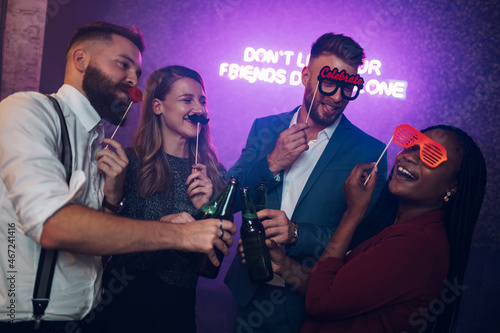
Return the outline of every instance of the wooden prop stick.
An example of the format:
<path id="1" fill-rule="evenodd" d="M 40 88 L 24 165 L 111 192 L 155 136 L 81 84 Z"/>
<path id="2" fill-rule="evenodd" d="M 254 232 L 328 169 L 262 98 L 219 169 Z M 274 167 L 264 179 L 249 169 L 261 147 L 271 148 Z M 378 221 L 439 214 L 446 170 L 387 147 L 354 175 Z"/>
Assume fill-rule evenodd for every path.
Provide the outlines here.
<path id="1" fill-rule="evenodd" d="M 311 110 L 314 103 L 316 93 L 318 89 L 319 84 L 319 80 L 318 79 L 317 83 L 313 96 L 309 109 L 306 119 L 305 123 L 306 122 L 307 124 Z"/>
<path id="2" fill-rule="evenodd" d="M 201 123 L 197 122 L 197 131 L 196 142 L 195 159 L 195 164 L 197 164 L 198 152 L 198 148 L 199 134 L 199 130 L 200 124 Z"/>
<path id="3" fill-rule="evenodd" d="M 374 166 L 375 167 L 376 167 L 385 153 L 393 139 L 394 136 L 391 136 L 391 137 L 385 148 L 379 158 Z M 364 183 L 365 186 L 370 178 L 371 174 L 371 173 L 370 173 Z"/>
<path id="4" fill-rule="evenodd" d="M 142 92 L 136 87 L 132 87 L 128 89 L 129 97 L 131 101 L 128 107 L 114 131 L 110 139 L 113 139 L 118 129 L 127 115 L 133 103 L 137 103 L 142 101 Z M 109 145 L 105 145 L 107 146 L 103 149 L 107 149 Z"/>
<path id="5" fill-rule="evenodd" d="M 119 123 L 115 129 L 110 139 L 113 139 L 118 129 L 125 118 L 131 107 L 134 102 L 130 102 L 130 103 L 126 111 L 122 117 Z M 109 145 L 105 145 L 107 146 L 103 149 L 107 149 Z"/>
<path id="6" fill-rule="evenodd" d="M 188 115 L 188 117 L 192 123 L 196 123 L 197 132 L 196 137 L 195 159 L 195 164 L 197 164 L 198 154 L 199 140 L 200 128 L 200 124 L 205 125 L 208 123 L 209 119 L 202 115 L 194 114 Z M 195 172 L 195 169 L 193 169 L 192 172 Z"/>

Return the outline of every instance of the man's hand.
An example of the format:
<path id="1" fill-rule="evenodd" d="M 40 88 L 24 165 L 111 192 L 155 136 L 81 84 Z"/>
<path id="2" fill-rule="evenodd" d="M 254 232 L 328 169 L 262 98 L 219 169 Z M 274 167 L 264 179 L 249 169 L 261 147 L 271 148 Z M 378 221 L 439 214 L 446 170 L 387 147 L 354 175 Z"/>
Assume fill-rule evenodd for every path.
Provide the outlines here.
<path id="1" fill-rule="evenodd" d="M 257 217 L 264 220 L 262 223 L 265 229 L 266 234 L 267 238 L 272 240 L 279 244 L 290 244 L 294 240 L 293 233 L 294 227 L 294 223 L 289 220 L 284 211 L 278 210 L 269 209 L 265 209 L 257 212 Z"/>
<path id="2" fill-rule="evenodd" d="M 310 126 L 306 123 L 299 123 L 280 133 L 273 151 L 269 154 L 268 159 L 269 168 L 275 177 L 279 172 L 292 164 L 297 159 L 300 154 L 309 148 L 307 144 L 307 136 L 304 130 Z"/>
<path id="3" fill-rule="evenodd" d="M 96 153 L 95 159 L 97 162 L 97 167 L 99 172 L 103 173 L 105 177 L 104 194 L 108 202 L 116 206 L 122 199 L 123 195 L 123 189 L 126 173 L 127 166 L 129 161 L 123 148 L 120 143 L 112 139 L 103 139 L 103 142 L 115 148 L 116 153 L 108 149 L 102 149 Z"/>
<path id="4" fill-rule="evenodd" d="M 208 177 L 206 171 L 206 166 L 199 163 L 192 166 L 193 171 L 188 177 L 185 184 L 188 185 L 187 193 L 193 205 L 196 209 L 200 209 L 204 203 L 208 202 L 213 192 L 213 186 L 211 181 Z"/>
<path id="5" fill-rule="evenodd" d="M 181 241 L 181 250 L 206 253 L 211 261 L 215 266 L 221 265 L 215 253 L 214 247 L 217 247 L 225 256 L 229 255 L 229 247 L 233 245 L 233 240 L 232 236 L 236 233 L 237 229 L 235 225 L 230 221 L 217 219 L 207 219 L 187 223 L 179 224 L 179 231 L 178 236 Z"/>

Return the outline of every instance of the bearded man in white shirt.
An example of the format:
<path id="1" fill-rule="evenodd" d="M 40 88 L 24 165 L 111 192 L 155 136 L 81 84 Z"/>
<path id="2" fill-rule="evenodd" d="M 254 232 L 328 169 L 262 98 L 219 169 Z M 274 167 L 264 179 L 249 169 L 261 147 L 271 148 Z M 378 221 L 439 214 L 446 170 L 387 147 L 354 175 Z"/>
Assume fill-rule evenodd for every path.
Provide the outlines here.
<path id="1" fill-rule="evenodd" d="M 99 303 L 102 267 L 100 255 L 167 249 L 173 249 L 207 253 L 215 265 L 219 263 L 214 252 L 215 246 L 228 255 L 236 229 L 232 222 L 212 219 L 199 223 L 186 213 L 163 217 L 161 222 L 131 220 L 110 214 L 122 200 L 122 189 L 128 161 L 124 150 L 118 141 L 104 138 L 102 119 L 117 125 L 129 103 L 128 89 L 136 86 L 141 73 L 142 53 L 145 47 L 141 31 L 98 21 L 78 29 L 70 41 L 67 50 L 64 84 L 54 96 L 60 105 L 67 125 L 73 159 L 72 175 L 68 186 L 64 167 L 60 160 L 62 150 L 60 122 L 53 105 L 47 96 L 33 92 L 17 93 L 0 102 L 0 238 L 4 248 L 0 257 L 0 269 L 4 278 L 0 280 L 0 331 L 19 332 L 31 331 L 33 324 L 33 307 L 31 302 L 41 247 L 59 250 L 49 302 L 39 332 L 60 332 L 84 317 Z M 115 148 L 116 153 L 109 149 L 101 149 L 102 142 Z"/>

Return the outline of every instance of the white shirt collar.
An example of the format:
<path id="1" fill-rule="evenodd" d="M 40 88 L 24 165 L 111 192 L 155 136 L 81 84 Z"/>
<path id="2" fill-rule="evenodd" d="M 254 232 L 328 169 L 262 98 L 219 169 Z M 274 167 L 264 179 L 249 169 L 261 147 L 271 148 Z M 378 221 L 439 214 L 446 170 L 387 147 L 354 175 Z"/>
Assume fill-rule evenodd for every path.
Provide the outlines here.
<path id="1" fill-rule="evenodd" d="M 89 133 L 101 120 L 101 118 L 97 112 L 90 103 L 88 99 L 79 91 L 74 87 L 65 83 L 58 91 L 56 95 L 60 97 L 63 102 L 66 103 L 69 108 L 76 116 L 82 124 Z"/>
<path id="2" fill-rule="evenodd" d="M 334 132 L 340 122 L 340 121 L 343 116 L 343 114 L 342 114 L 335 120 L 336 121 L 318 133 L 318 138 L 322 135 L 326 135 L 328 140 L 330 139 Z M 298 115 L 300 111 L 300 106 L 298 110 L 293 116 L 289 127 L 291 127 L 296 124 L 298 119 Z"/>

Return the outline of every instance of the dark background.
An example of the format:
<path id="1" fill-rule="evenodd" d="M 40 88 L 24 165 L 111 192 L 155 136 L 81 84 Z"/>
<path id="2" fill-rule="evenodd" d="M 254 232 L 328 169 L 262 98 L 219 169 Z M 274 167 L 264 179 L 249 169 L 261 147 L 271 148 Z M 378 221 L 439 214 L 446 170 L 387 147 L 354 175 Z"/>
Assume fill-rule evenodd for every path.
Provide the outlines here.
<path id="1" fill-rule="evenodd" d="M 366 81 L 373 80 L 389 83 L 394 80 L 407 82 L 406 98 L 364 93 L 347 107 L 345 114 L 354 124 L 386 143 L 397 125 L 407 123 L 418 129 L 441 123 L 460 127 L 474 138 L 485 154 L 488 170 L 487 194 L 475 233 L 467 276 L 459 328 L 460 332 L 500 332 L 496 317 L 499 310 L 500 253 L 499 200 L 499 137 L 497 133 L 499 126 L 500 50 L 500 6 L 498 1 L 383 1 L 275 1 L 251 0 L 179 1 L 114 0 L 104 1 L 49 0 L 48 5 L 40 91 L 46 93 L 56 91 L 63 82 L 65 45 L 75 28 L 94 21 L 104 20 L 123 25 L 137 24 L 143 32 L 148 45 L 143 60 L 142 88 L 151 72 L 160 67 L 177 64 L 196 69 L 204 78 L 208 95 L 212 133 L 220 160 L 229 168 L 234 163 L 243 147 L 253 119 L 260 116 L 288 111 L 302 102 L 303 86 L 259 81 L 251 83 L 244 79 L 229 80 L 227 73 L 219 76 L 220 64 L 224 62 L 286 71 L 287 82 L 291 71 L 302 69 L 296 64 L 299 51 L 306 57 L 313 41 L 325 32 L 343 33 L 352 37 L 364 47 L 367 59 L 381 61 L 380 75 L 374 72 L 362 74 Z M 215 280 L 200 280 L 198 291 L 198 332 L 228 332 L 231 326 L 231 318 L 235 305 L 222 279 L 232 258 L 225 258 L 220 276 Z M 277 51 L 294 51 L 290 65 L 286 64 L 283 57 L 276 63 L 244 62 L 245 47 Z M 139 117 L 139 109 L 136 105 L 130 115 L 128 125 L 118 131 L 117 138 L 127 147 Z M 388 153 L 390 167 L 398 149 L 392 144 Z M 109 125 L 108 134 L 114 129 Z"/>

